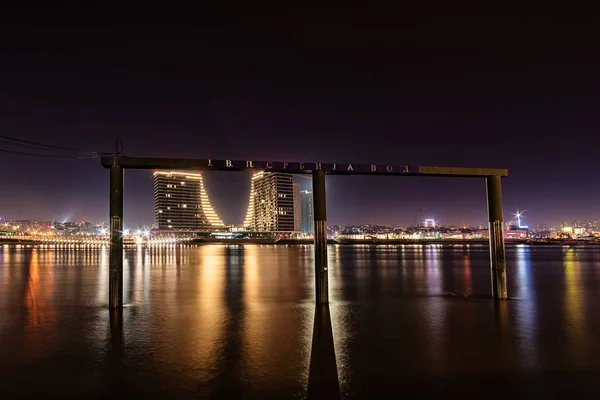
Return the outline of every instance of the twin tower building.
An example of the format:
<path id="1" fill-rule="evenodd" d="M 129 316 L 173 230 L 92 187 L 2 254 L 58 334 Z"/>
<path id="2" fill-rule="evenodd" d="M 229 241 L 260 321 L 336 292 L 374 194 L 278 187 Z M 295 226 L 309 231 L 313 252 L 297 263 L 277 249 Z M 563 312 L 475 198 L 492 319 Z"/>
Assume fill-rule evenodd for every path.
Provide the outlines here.
<path id="1" fill-rule="evenodd" d="M 243 224 L 244 230 L 256 232 L 292 234 L 296 233 L 313 234 L 312 191 L 300 191 L 299 185 L 293 183 L 293 174 L 262 171 L 252 174 L 247 210 Z M 154 176 L 154 199 L 156 228 L 161 231 L 187 231 L 196 232 L 217 231 L 227 229 L 212 205 L 201 174 L 190 171 L 155 171 Z"/>

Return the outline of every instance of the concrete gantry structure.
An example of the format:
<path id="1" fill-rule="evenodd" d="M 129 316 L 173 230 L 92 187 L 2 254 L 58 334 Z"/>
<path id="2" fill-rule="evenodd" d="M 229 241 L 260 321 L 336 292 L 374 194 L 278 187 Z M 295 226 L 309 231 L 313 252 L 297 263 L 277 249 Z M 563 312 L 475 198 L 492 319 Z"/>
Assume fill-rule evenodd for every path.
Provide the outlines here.
<path id="1" fill-rule="evenodd" d="M 313 205 L 314 225 L 316 302 L 320 304 L 328 303 L 328 282 L 325 179 L 327 175 L 370 175 L 455 177 L 484 178 L 486 182 L 488 213 L 492 296 L 497 299 L 507 299 L 502 207 L 501 178 L 508 176 L 508 169 L 468 168 L 428 166 L 414 166 L 402 164 L 357 164 L 257 161 L 198 159 L 125 157 L 118 154 L 111 157 L 102 157 L 101 164 L 110 170 L 110 249 L 109 308 L 120 308 L 123 304 L 123 173 L 124 169 L 166 169 L 208 171 L 262 171 L 259 173 L 311 174 L 313 183 Z M 257 187 L 251 187 L 250 204 L 256 205 L 255 191 Z M 246 220 L 248 222 L 249 207 Z"/>

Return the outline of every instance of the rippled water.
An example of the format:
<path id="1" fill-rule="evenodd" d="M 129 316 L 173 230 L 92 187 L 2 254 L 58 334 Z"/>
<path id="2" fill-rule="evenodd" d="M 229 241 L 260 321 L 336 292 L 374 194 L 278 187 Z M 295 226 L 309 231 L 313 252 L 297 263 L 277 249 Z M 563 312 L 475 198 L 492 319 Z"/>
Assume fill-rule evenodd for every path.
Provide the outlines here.
<path id="1" fill-rule="evenodd" d="M 315 308 L 312 246 L 234 245 L 206 245 L 157 249 L 127 249 L 124 278 L 126 307 L 121 314 L 108 312 L 108 251 L 104 249 L 55 249 L 0 247 L 0 392 L 6 398 L 59 395 L 63 398 L 104 397 L 119 393 L 146 398 L 336 398 L 424 397 L 549 398 L 598 398 L 600 390 L 600 248 L 532 247 L 507 247 L 509 301 L 495 302 L 489 299 L 490 285 L 487 247 L 474 246 L 329 246 L 331 306 Z"/>

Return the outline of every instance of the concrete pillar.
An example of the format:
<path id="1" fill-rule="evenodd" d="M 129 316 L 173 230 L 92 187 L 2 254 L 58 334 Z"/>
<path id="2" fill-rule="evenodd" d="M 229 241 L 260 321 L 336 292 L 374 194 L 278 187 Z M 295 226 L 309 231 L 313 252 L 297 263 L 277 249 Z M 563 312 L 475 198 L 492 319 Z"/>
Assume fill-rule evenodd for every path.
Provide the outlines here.
<path id="1" fill-rule="evenodd" d="M 119 157 L 113 158 L 113 164 L 110 169 L 110 203 L 109 207 L 110 225 L 110 249 L 109 272 L 109 308 L 121 308 L 123 305 L 123 192 L 124 174 L 123 169 L 119 164 Z"/>
<path id="2" fill-rule="evenodd" d="M 327 252 L 326 210 L 325 172 L 321 170 L 315 170 L 312 175 L 313 193 L 314 234 L 315 279 L 316 299 L 316 304 L 324 304 L 328 303 L 328 275 Z"/>
<path id="3" fill-rule="evenodd" d="M 487 197 L 489 224 L 490 262 L 491 269 L 492 297 L 498 299 L 508 299 L 507 290 L 505 262 L 505 253 L 502 203 L 501 182 L 501 177 L 497 176 L 491 176 L 486 178 Z"/>

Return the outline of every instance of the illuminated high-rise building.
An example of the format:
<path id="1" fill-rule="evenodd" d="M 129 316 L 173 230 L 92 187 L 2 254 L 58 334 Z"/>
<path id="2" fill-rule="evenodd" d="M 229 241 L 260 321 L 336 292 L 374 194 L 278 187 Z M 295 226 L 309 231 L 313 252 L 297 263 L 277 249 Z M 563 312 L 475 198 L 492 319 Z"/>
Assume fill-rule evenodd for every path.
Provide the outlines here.
<path id="1" fill-rule="evenodd" d="M 433 228 L 436 227 L 436 221 L 432 218 L 426 218 L 423 223 L 423 227 L 429 228 Z"/>
<path id="2" fill-rule="evenodd" d="M 244 225 L 248 226 L 250 230 L 261 232 L 293 232 L 295 227 L 294 224 L 294 204 L 292 174 L 286 173 L 261 171 L 253 175 L 251 186 L 250 203 L 245 223 Z"/>
<path id="3" fill-rule="evenodd" d="M 247 210 L 243 225 L 247 229 L 252 230 L 254 223 L 254 196 L 255 192 L 254 185 L 255 180 L 253 176 L 251 181 L 249 197 Z"/>
<path id="4" fill-rule="evenodd" d="M 314 232 L 313 199 L 313 195 L 312 191 L 305 190 L 300 192 L 300 198 L 301 220 L 301 229 L 302 233 L 307 234 L 313 234 Z"/>
<path id="5" fill-rule="evenodd" d="M 293 197 L 294 203 L 293 201 L 294 213 L 294 231 L 301 232 L 301 216 L 300 193 L 300 184 L 293 184 Z"/>
<path id="6" fill-rule="evenodd" d="M 183 171 L 155 171 L 154 176 L 154 199 L 156 224 L 159 230 L 180 230 L 199 231 L 208 230 L 225 226 L 218 216 L 211 205 L 201 174 Z"/>

